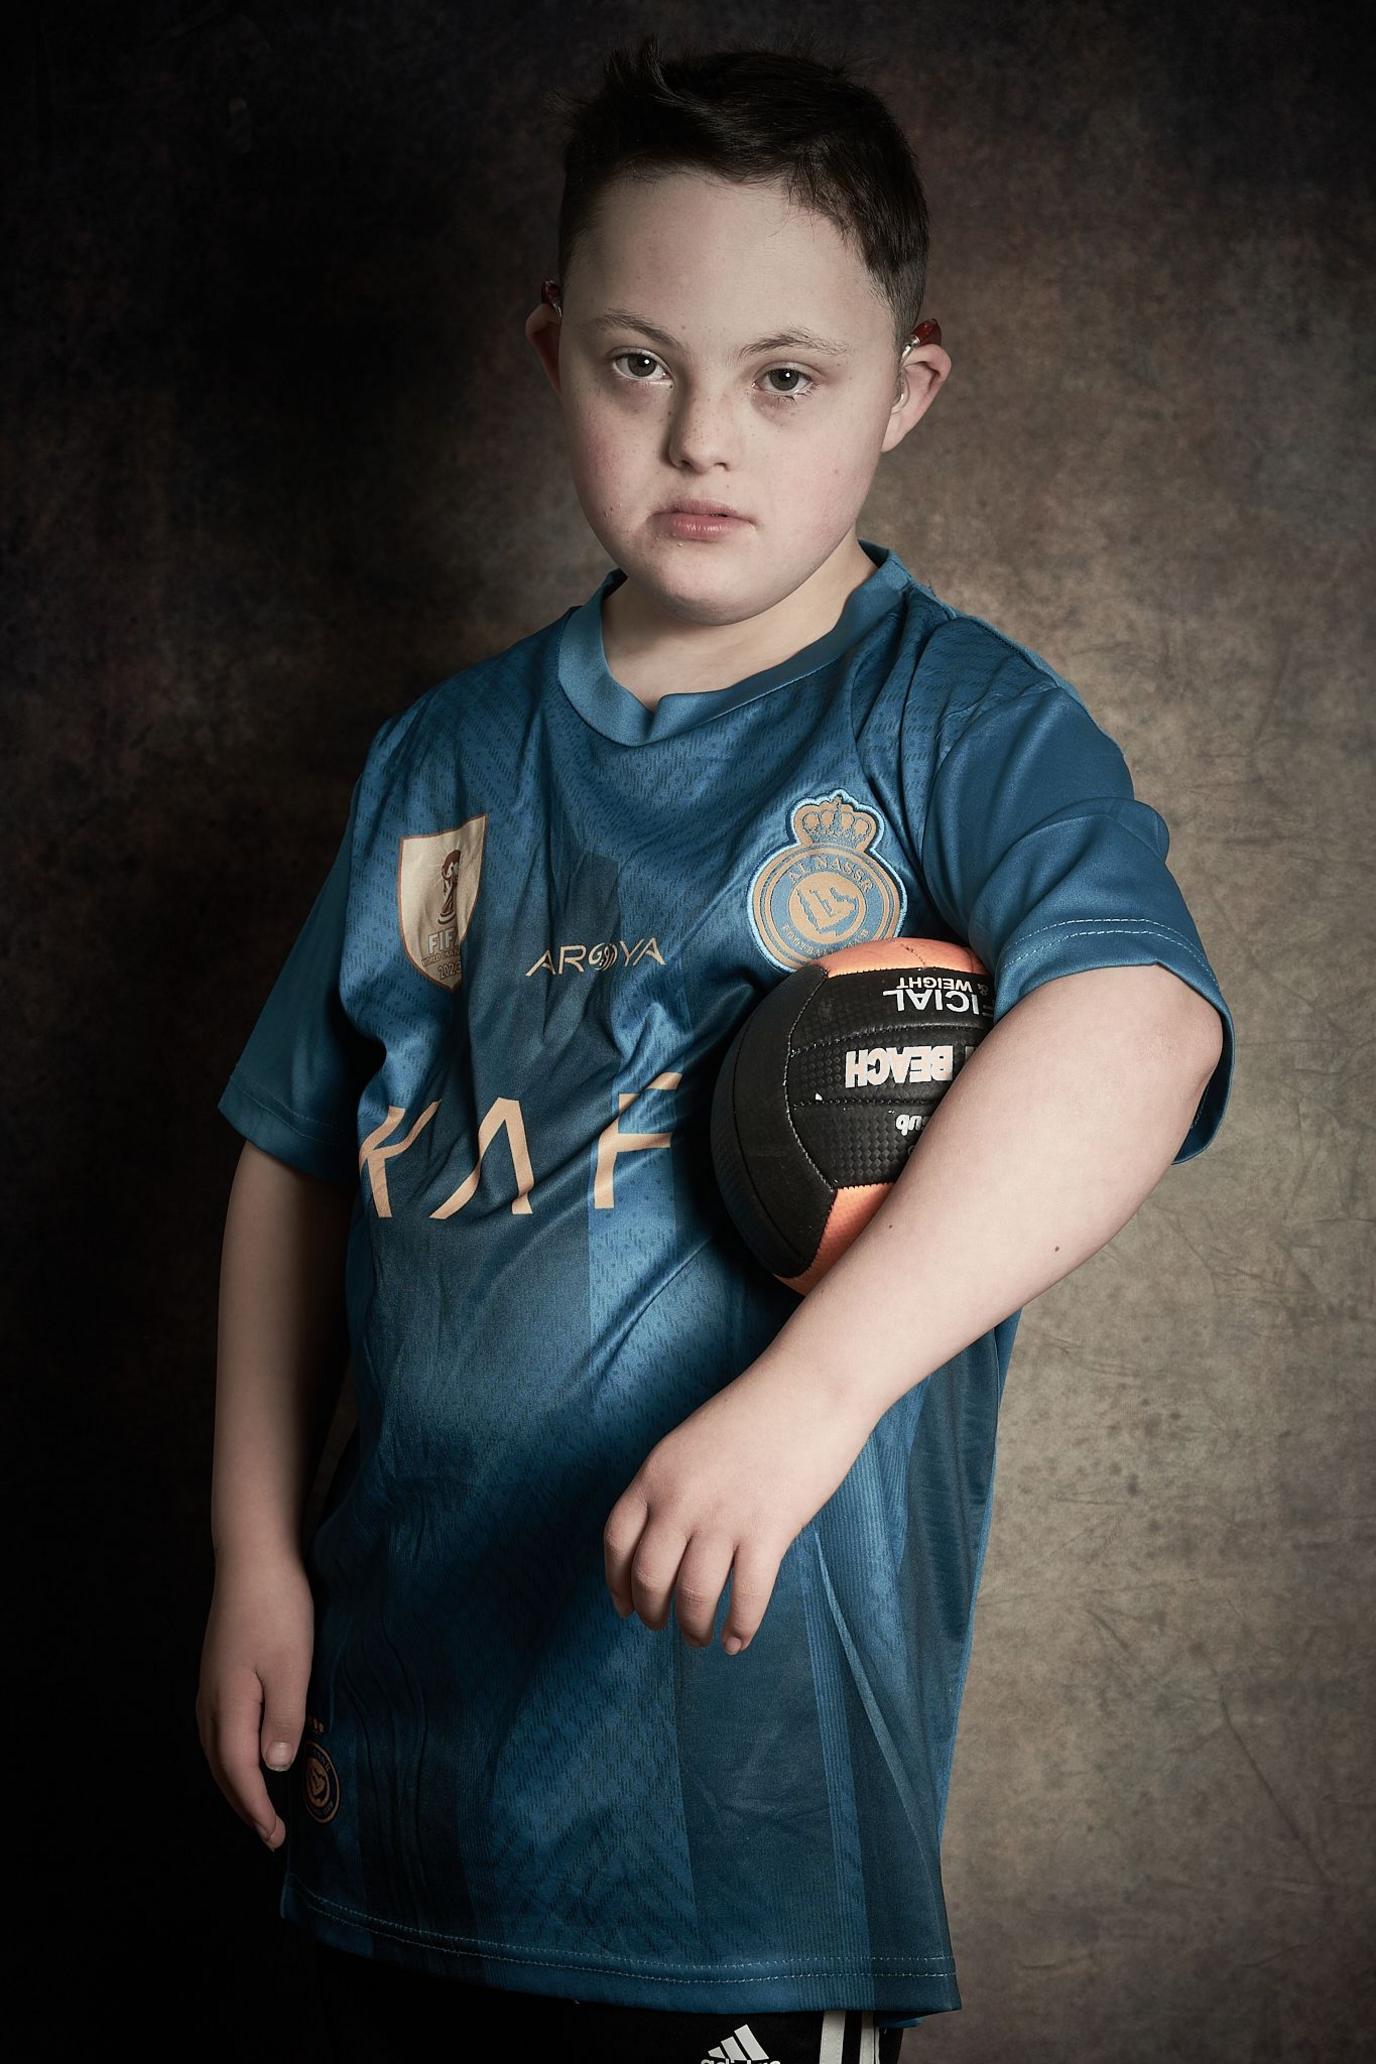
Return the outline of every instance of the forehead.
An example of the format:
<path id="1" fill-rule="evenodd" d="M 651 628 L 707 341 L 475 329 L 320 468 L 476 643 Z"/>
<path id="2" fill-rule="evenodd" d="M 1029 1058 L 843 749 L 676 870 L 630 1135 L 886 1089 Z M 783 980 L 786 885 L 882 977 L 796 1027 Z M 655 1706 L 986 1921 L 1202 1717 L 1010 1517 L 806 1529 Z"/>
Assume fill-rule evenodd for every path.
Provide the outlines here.
<path id="1" fill-rule="evenodd" d="M 887 337 L 892 317 L 858 251 L 829 218 L 791 197 L 779 181 L 739 183 L 705 173 L 680 171 L 639 178 L 618 177 L 599 195 L 580 249 L 571 264 L 577 325 L 599 331 L 631 327 L 669 349 L 710 351 L 741 357 L 763 349 L 806 349 L 843 359 Z"/>

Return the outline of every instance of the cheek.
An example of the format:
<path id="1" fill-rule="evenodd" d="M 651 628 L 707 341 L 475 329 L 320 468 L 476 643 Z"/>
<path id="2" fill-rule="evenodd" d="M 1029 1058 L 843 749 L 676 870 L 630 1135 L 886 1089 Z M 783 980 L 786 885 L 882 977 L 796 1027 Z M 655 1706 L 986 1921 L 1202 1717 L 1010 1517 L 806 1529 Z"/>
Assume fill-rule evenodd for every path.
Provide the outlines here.
<path id="1" fill-rule="evenodd" d="M 571 464 L 578 482 L 613 494 L 634 476 L 643 442 L 634 425 L 610 412 L 584 407 L 570 428 L 568 448 Z"/>
<path id="2" fill-rule="evenodd" d="M 867 494 L 874 471 L 874 456 L 867 443 L 864 426 L 852 422 L 829 425 L 826 437 L 781 441 L 780 464 L 800 498 L 810 499 L 814 506 L 837 507 Z"/>

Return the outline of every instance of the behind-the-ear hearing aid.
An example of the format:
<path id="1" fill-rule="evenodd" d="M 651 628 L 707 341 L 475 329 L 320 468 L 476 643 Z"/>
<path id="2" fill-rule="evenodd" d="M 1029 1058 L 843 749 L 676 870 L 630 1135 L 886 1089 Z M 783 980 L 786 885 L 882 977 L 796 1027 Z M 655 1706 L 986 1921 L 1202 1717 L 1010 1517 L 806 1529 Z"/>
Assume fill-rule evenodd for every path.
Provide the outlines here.
<path id="1" fill-rule="evenodd" d="M 929 344 L 941 344 L 941 332 L 939 322 L 932 318 L 918 324 L 909 343 L 905 345 L 900 356 L 900 368 L 910 351 L 915 348 Z M 895 401 L 895 406 L 902 402 L 902 387 L 900 382 Z"/>
<path id="2" fill-rule="evenodd" d="M 939 322 L 930 318 L 919 323 L 914 331 L 912 339 L 905 347 L 901 356 L 906 357 L 907 353 L 915 348 L 933 344 L 939 345 L 941 341 L 941 330 Z"/>

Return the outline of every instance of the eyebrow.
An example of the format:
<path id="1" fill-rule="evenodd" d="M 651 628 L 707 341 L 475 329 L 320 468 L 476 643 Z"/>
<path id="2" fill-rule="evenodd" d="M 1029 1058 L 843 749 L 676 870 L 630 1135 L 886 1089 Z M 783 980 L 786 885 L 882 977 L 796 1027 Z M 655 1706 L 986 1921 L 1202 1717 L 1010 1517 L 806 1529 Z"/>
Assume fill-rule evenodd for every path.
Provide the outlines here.
<path id="1" fill-rule="evenodd" d="M 852 347 L 844 342 L 826 338 L 801 327 L 768 335 L 738 349 L 733 355 L 739 361 L 769 350 L 795 347 L 838 358 L 852 356 Z M 638 330 L 669 350 L 683 350 L 682 342 L 630 310 L 614 308 L 588 320 L 587 327 L 607 331 L 630 329 Z"/>

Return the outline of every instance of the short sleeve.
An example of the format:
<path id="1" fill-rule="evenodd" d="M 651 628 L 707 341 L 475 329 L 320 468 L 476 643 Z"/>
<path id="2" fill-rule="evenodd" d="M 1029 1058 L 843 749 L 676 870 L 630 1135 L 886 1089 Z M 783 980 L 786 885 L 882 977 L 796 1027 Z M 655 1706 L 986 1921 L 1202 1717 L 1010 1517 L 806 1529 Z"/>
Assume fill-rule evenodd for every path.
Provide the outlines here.
<path id="1" fill-rule="evenodd" d="M 272 987 L 216 1107 L 231 1125 L 265 1152 L 310 1175 L 349 1187 L 357 1178 L 357 1108 L 362 1089 L 378 1067 L 378 1046 L 359 1032 L 346 1013 L 340 988 L 358 788 L 356 783 L 343 836 L 330 869 Z"/>
<path id="2" fill-rule="evenodd" d="M 1235 1051 L 1233 1019 L 1181 891 L 1166 864 L 1170 833 L 1160 814 L 1136 797 L 1121 749 L 1065 687 L 1051 682 L 975 712 L 942 756 L 932 781 L 920 844 L 920 864 L 933 904 L 995 978 L 994 1022 L 1046 980 L 1099 967 L 1160 963 L 1215 1005 L 1223 1024 L 1223 1050 L 1172 1166 L 1202 1153 L 1219 1127 L 1229 1100 Z"/>

